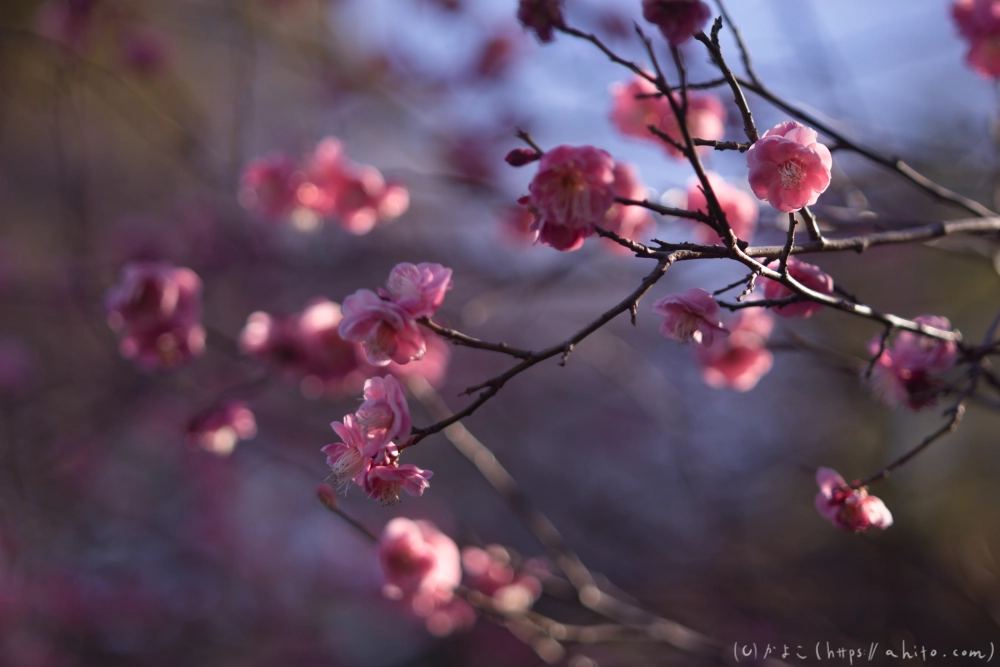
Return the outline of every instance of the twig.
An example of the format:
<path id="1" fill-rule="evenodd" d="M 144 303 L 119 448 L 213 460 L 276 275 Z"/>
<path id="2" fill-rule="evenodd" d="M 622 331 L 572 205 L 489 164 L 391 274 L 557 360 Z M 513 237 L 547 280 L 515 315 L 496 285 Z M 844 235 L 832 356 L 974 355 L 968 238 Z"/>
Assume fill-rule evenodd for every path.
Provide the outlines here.
<path id="1" fill-rule="evenodd" d="M 526 359 L 531 356 L 532 352 L 512 347 L 504 343 L 491 343 L 474 338 L 455 330 L 438 325 L 425 316 L 417 319 L 418 323 L 442 337 L 447 339 L 458 345 L 466 347 L 501 353 L 520 359 Z"/>

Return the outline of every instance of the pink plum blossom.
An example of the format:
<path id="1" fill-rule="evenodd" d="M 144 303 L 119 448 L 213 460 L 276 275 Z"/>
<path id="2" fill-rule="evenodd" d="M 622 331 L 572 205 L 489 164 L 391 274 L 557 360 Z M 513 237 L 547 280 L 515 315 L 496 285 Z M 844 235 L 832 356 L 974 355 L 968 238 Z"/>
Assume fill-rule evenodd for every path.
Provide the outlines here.
<path id="1" fill-rule="evenodd" d="M 702 346 L 711 346 L 716 336 L 723 337 L 728 336 L 729 332 L 721 322 L 719 305 L 710 293 L 700 288 L 693 288 L 682 294 L 675 294 L 663 298 L 653 303 L 653 311 L 665 317 L 659 331 L 663 337 L 675 340 L 683 344 L 693 343 Z"/>
<path id="2" fill-rule="evenodd" d="M 364 388 L 364 401 L 355 414 L 356 420 L 369 439 L 376 439 L 381 444 L 408 435 L 412 427 L 412 423 L 403 387 L 395 377 L 388 376 L 384 378 L 375 377 L 366 381 Z"/>
<path id="3" fill-rule="evenodd" d="M 253 413 L 243 401 L 227 401 L 212 407 L 193 418 L 187 428 L 189 442 L 194 445 L 219 456 L 227 456 L 232 453 L 238 441 L 251 439 L 256 435 L 257 429 L 255 418 Z"/>
<path id="4" fill-rule="evenodd" d="M 818 142 L 818 132 L 793 121 L 787 121 L 768 130 L 747 152 L 750 187 L 759 200 L 767 200 L 777 211 L 792 212 L 816 203 L 820 194 L 826 190 L 831 180 L 832 156 L 828 148 Z"/>
<path id="5" fill-rule="evenodd" d="M 446 291 L 452 287 L 452 270 L 439 264 L 423 263 L 416 265 L 409 263 L 400 263 L 393 268 L 387 280 L 386 289 L 379 289 L 379 293 L 382 298 L 388 299 L 400 306 L 415 318 L 433 316 L 444 300 Z"/>
<path id="6" fill-rule="evenodd" d="M 881 500 L 877 497 L 868 495 L 867 488 L 853 489 L 848 487 L 842 476 L 830 468 L 820 467 L 816 474 L 816 482 L 820 490 L 815 499 L 815 505 L 819 514 L 839 528 L 854 532 L 861 532 L 872 528 L 885 529 L 891 526 L 893 522 L 892 515 Z"/>
<path id="7" fill-rule="evenodd" d="M 623 134 L 653 142 L 661 146 L 674 158 L 683 159 L 684 155 L 674 146 L 651 133 L 649 129 L 650 124 L 679 144 L 684 145 L 683 134 L 669 101 L 664 96 L 654 96 L 658 89 L 644 77 L 636 76 L 628 85 L 614 84 L 611 89 L 613 103 L 610 120 Z M 714 96 L 690 91 L 688 95 L 687 126 L 692 137 L 708 140 L 718 140 L 724 136 L 727 113 L 723 104 Z M 675 96 L 675 101 L 680 105 L 680 98 Z M 702 152 L 712 149 L 703 146 Z"/>
<path id="8" fill-rule="evenodd" d="M 249 163 L 242 174 L 239 201 L 243 207 L 272 222 L 283 222 L 299 205 L 298 190 L 303 181 L 304 176 L 294 161 L 285 154 L 275 153 L 266 157 L 255 159 Z"/>
<path id="9" fill-rule="evenodd" d="M 696 33 L 702 30 L 712 14 L 710 8 L 704 3 L 699 0 L 643 0 L 643 15 L 646 20 L 656 25 L 672 46 L 679 46 L 687 42 Z"/>
<path id="10" fill-rule="evenodd" d="M 353 415 L 346 415 L 341 422 L 334 422 L 330 425 L 342 441 L 325 445 L 321 450 L 327 457 L 327 465 L 330 469 L 332 481 L 337 488 L 343 487 L 352 481 L 359 485 L 363 484 L 365 475 L 370 464 L 370 457 L 377 453 L 378 443 L 370 443 L 366 438 L 363 430 Z"/>
<path id="11" fill-rule="evenodd" d="M 526 28 L 533 31 L 541 42 L 546 43 L 553 41 L 553 30 L 564 26 L 564 20 L 562 14 L 562 6 L 563 0 L 520 0 L 517 15 L 519 22 Z"/>
<path id="12" fill-rule="evenodd" d="M 787 262 L 789 276 L 813 291 L 828 295 L 833 294 L 834 282 L 833 278 L 814 265 L 790 257 Z M 808 318 L 823 307 L 821 303 L 806 300 L 773 308 L 774 312 L 783 317 L 797 317 Z M 796 294 L 786 286 L 775 280 L 765 279 L 764 294 L 767 299 L 783 299 Z"/>
<path id="13" fill-rule="evenodd" d="M 933 375 L 945 372 L 954 366 L 957 356 L 957 345 L 951 341 L 943 341 L 904 330 L 882 352 L 874 364 L 869 381 L 875 395 L 889 406 L 903 405 L 915 411 L 936 405 L 938 394 L 947 384 Z M 923 315 L 915 318 L 916 322 L 948 331 L 952 328 L 950 321 L 942 316 Z M 873 356 L 878 354 L 881 338 L 877 335 L 869 344 L 869 351 Z"/>
<path id="14" fill-rule="evenodd" d="M 383 579 L 383 592 L 386 597 L 397 600 L 406 599 L 417 608 L 447 603 L 452 599 L 454 589 L 461 583 L 461 566 L 460 555 L 457 545 L 431 522 L 397 517 L 385 526 L 378 542 L 377 555 Z"/>
<path id="15" fill-rule="evenodd" d="M 120 349 L 123 356 L 134 360 L 143 368 L 167 368 L 176 366 L 202 353 L 204 349 L 205 331 L 200 323 L 201 311 L 201 281 L 191 269 L 177 267 L 165 262 L 134 262 L 124 266 L 120 282 L 108 292 L 106 299 L 109 325 L 121 336 Z"/>
<path id="16" fill-rule="evenodd" d="M 626 239 L 635 240 L 652 234 L 656 226 L 648 212 L 644 207 L 627 205 L 615 202 L 605 215 L 605 220 L 600 224 L 604 229 L 611 231 Z M 647 189 L 639 180 L 632 166 L 626 163 L 616 162 L 614 168 L 614 176 L 613 189 L 616 197 L 641 201 L 647 198 Z M 628 249 L 610 240 L 604 239 L 607 246 L 617 253 L 629 253 Z"/>
<path id="17" fill-rule="evenodd" d="M 364 473 L 363 487 L 369 498 L 380 500 L 383 505 L 391 505 L 399 501 L 400 493 L 405 490 L 409 495 L 419 497 L 429 486 L 429 480 L 433 475 L 432 471 L 421 469 L 411 464 L 400 465 L 393 463 L 387 463 L 382 465 L 373 465 Z"/>
<path id="18" fill-rule="evenodd" d="M 761 309 L 754 308 L 741 311 L 729 327 L 731 332 L 728 337 L 714 340 L 712 345 L 694 347 L 695 357 L 701 369 L 703 380 L 712 388 L 728 387 L 737 391 L 745 392 L 755 387 L 761 378 L 769 372 L 773 364 L 773 356 L 767 348 L 766 342 L 774 325 L 773 316 Z"/>
<path id="19" fill-rule="evenodd" d="M 536 226 L 541 242 L 561 250 L 575 250 L 581 246 L 584 238 L 592 234 L 595 226 L 601 223 L 614 201 L 614 162 L 608 152 L 589 146 L 576 146 L 561 145 L 545 153 L 539 164 L 539 170 L 529 185 L 530 201 L 537 214 Z"/>
<path id="20" fill-rule="evenodd" d="M 732 230 L 740 240 L 751 241 L 757 226 L 759 211 L 757 203 L 749 194 L 730 184 L 721 176 L 713 172 L 707 172 L 707 178 Z M 708 214 L 709 210 L 706 197 L 699 180 L 694 178 L 689 185 L 687 193 L 687 209 Z M 710 227 L 702 223 L 695 223 L 695 236 L 701 243 L 716 244 L 721 242 L 720 236 Z"/>
<path id="21" fill-rule="evenodd" d="M 345 299 L 343 306 L 343 318 L 339 327 L 340 336 L 346 340 L 363 344 L 369 363 L 383 367 L 393 361 L 402 364 L 423 358 L 427 347 L 415 319 L 404 309 L 395 303 L 381 298 L 371 290 L 361 289 Z"/>
<path id="22" fill-rule="evenodd" d="M 966 56 L 967 63 L 976 71 L 985 77 L 993 79 L 1000 79 L 1000 0 L 956 0 L 952 6 L 952 15 L 960 33 L 969 42 L 969 50 Z"/>

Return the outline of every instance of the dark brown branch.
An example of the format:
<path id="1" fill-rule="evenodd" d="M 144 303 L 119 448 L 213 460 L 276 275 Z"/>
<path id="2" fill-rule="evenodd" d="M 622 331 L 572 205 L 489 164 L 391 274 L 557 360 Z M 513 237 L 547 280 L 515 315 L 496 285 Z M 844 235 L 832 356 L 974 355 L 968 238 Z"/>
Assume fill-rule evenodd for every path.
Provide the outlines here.
<path id="1" fill-rule="evenodd" d="M 735 150 L 743 153 L 750 149 L 751 144 L 747 143 L 741 143 L 733 141 L 728 141 L 708 140 L 697 138 L 693 138 L 693 143 L 697 146 L 708 146 L 720 151 L 729 150 Z"/>
<path id="2" fill-rule="evenodd" d="M 734 96 L 734 101 L 742 116 L 744 131 L 751 145 L 758 140 L 759 136 L 753 117 L 739 83 L 724 60 L 718 38 L 718 33 L 722 25 L 722 18 L 717 18 L 713 25 L 710 38 L 701 31 L 693 37 L 705 45 L 708 50 L 713 61 L 720 70 L 730 87 Z"/>
<path id="3" fill-rule="evenodd" d="M 656 204 L 647 200 L 635 200 L 616 196 L 615 201 L 622 204 L 642 207 L 663 215 L 685 218 L 710 223 L 710 217 L 704 213 L 697 211 L 691 211 L 683 209 L 679 209 Z"/>
<path id="4" fill-rule="evenodd" d="M 416 319 L 418 323 L 442 337 L 450 340 L 457 345 L 501 353 L 520 359 L 526 359 L 531 356 L 532 352 L 512 347 L 504 343 L 491 343 L 474 338 L 460 332 L 437 324 L 425 317 Z"/>

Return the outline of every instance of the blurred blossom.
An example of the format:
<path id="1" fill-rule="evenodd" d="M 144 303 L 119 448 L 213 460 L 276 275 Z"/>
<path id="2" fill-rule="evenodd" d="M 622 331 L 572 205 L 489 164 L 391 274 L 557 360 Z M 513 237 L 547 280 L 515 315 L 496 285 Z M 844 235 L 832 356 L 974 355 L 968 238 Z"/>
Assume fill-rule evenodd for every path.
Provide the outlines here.
<path id="1" fill-rule="evenodd" d="M 239 337 L 239 346 L 244 353 L 276 365 L 290 375 L 302 379 L 304 392 L 312 398 L 325 393 L 339 395 L 352 392 L 361 387 L 362 375 L 363 351 L 360 346 L 341 337 L 338 329 L 343 319 L 340 305 L 325 298 L 320 297 L 309 302 L 302 312 L 292 315 L 273 315 L 262 312 L 251 313 Z"/>
<path id="2" fill-rule="evenodd" d="M 127 68 L 143 76 L 152 76 L 160 73 L 165 69 L 170 59 L 170 49 L 165 36 L 157 30 L 149 26 L 137 25 L 129 28 L 119 39 L 120 58 Z"/>
<path id="3" fill-rule="evenodd" d="M 715 340 L 712 345 L 694 347 L 695 358 L 701 369 L 703 380 L 712 388 L 726 387 L 743 392 L 754 388 L 763 376 L 769 372 L 773 364 L 773 357 L 766 344 L 774 324 L 773 316 L 758 307 L 743 309 L 728 325 L 731 333 L 728 337 Z"/>
<path id="4" fill-rule="evenodd" d="M 833 278 L 814 265 L 799 260 L 794 257 L 790 257 L 787 264 L 789 276 L 807 288 L 816 292 L 827 295 L 832 295 L 834 288 L 834 282 Z M 809 318 L 816 312 L 822 309 L 823 305 L 814 301 L 804 300 L 799 302 L 772 308 L 774 313 L 783 317 L 796 317 Z M 796 295 L 793 291 L 778 281 L 764 278 L 764 294 L 767 299 L 783 299 Z"/>
<path id="5" fill-rule="evenodd" d="M 759 200 L 767 200 L 772 207 L 782 212 L 792 212 L 816 203 L 820 194 L 826 190 L 831 181 L 832 155 L 825 145 L 818 143 L 818 135 L 816 131 L 793 121 L 788 121 L 768 130 L 747 152 L 750 187 Z"/>
<path id="6" fill-rule="evenodd" d="M 423 334 L 426 346 L 426 352 L 421 360 L 413 360 L 405 364 L 400 364 L 393 362 L 381 368 L 386 372 L 403 379 L 418 376 L 427 381 L 432 387 L 439 388 L 444 382 L 447 372 L 451 354 L 451 345 L 439 336 L 426 330 Z"/>
<path id="7" fill-rule="evenodd" d="M 238 401 L 226 401 L 203 412 L 192 419 L 187 428 L 189 443 L 208 452 L 222 456 L 227 456 L 233 452 L 238 441 L 251 439 L 256 435 L 257 429 L 254 414 L 245 403 Z"/>
<path id="8" fill-rule="evenodd" d="M 243 207 L 272 222 L 285 222 L 298 205 L 298 189 L 304 178 L 296 163 L 289 156 L 279 153 L 275 153 L 266 157 L 253 160 L 247 166 L 242 176 L 239 200 Z"/>
<path id="9" fill-rule="evenodd" d="M 653 303 L 653 311 L 665 318 L 660 328 L 661 336 L 686 344 L 693 343 L 697 346 L 711 346 L 716 337 L 727 337 L 729 332 L 720 320 L 721 310 L 714 297 L 708 292 L 700 288 L 693 288 L 682 294 L 675 294 L 663 298 Z"/>
<path id="10" fill-rule="evenodd" d="M 750 242 L 756 230 L 759 213 L 758 204 L 751 195 L 732 185 L 717 173 L 707 172 L 707 176 L 713 192 L 729 224 L 737 238 Z M 699 180 L 695 178 L 688 183 L 686 209 L 708 214 L 709 210 L 706 197 Z M 696 221 L 692 221 L 695 237 L 700 243 L 717 244 L 722 242 L 719 236 L 709 225 Z"/>
<path id="11" fill-rule="evenodd" d="M 835 526 L 844 530 L 855 532 L 862 532 L 872 528 L 885 529 L 891 526 L 893 522 L 892 515 L 881 500 L 877 497 L 868 495 L 867 488 L 851 489 L 837 472 L 829 468 L 818 468 L 816 475 L 816 482 L 820 489 L 815 498 L 815 505 L 818 512 Z"/>
<path id="12" fill-rule="evenodd" d="M 613 203 L 600 226 L 628 240 L 640 240 L 652 235 L 655 229 L 655 224 L 648 209 L 638 206 Z M 614 168 L 613 190 L 616 197 L 640 201 L 647 199 L 647 189 L 639 180 L 634 168 L 626 163 L 616 162 Z M 624 255 L 631 254 L 628 249 L 609 239 L 604 239 L 604 245 L 615 253 Z"/>
<path id="13" fill-rule="evenodd" d="M 518 47 L 518 36 L 507 29 L 504 29 L 488 37 L 481 44 L 472 69 L 472 77 L 485 83 L 493 83 L 497 80 L 504 77 L 517 62 L 520 55 Z"/>
<path id="14" fill-rule="evenodd" d="M 554 39 L 553 29 L 565 26 L 562 11 L 563 0 L 520 0 L 517 15 L 519 22 L 526 28 L 534 32 L 539 40 L 544 43 L 550 42 Z"/>
<path id="15" fill-rule="evenodd" d="M 966 57 L 968 65 L 985 77 L 993 79 L 1000 79 L 1000 0 L 955 0 L 952 6 L 952 15 L 961 36 L 967 40 L 969 47 Z"/>
<path id="16" fill-rule="evenodd" d="M 127 264 L 122 271 L 120 283 L 107 292 L 106 301 L 109 325 L 120 335 L 120 351 L 124 357 L 131 359 L 144 368 L 171 368 L 204 352 L 205 329 L 201 326 L 201 281 L 193 271 L 163 262 L 142 262 Z"/>
<path id="17" fill-rule="evenodd" d="M 581 247 L 585 238 L 593 234 L 595 226 L 601 224 L 614 201 L 614 162 L 608 153 L 592 146 L 575 146 L 561 145 L 546 152 L 539 163 L 539 169 L 529 186 L 531 204 L 537 212 L 536 224 L 541 242 L 558 250 L 571 251 Z"/>
<path id="18" fill-rule="evenodd" d="M 414 609 L 432 607 L 450 602 L 455 588 L 460 584 L 461 578 L 460 554 L 457 545 L 431 522 L 422 520 L 414 521 L 400 517 L 392 520 L 385 526 L 378 542 L 378 560 L 383 576 L 383 594 L 391 599 L 408 601 Z"/>
<path id="19" fill-rule="evenodd" d="M 672 46 L 679 46 L 689 41 L 694 34 L 702 30 L 712 15 L 711 9 L 704 3 L 699 0 L 643 0 L 642 5 L 644 18 L 658 27 L 664 36 Z"/>
<path id="20" fill-rule="evenodd" d="M 674 158 L 684 159 L 683 155 L 676 147 L 651 133 L 648 126 L 653 126 L 679 144 L 684 145 L 683 134 L 670 102 L 663 96 L 658 96 L 656 87 L 645 78 L 637 76 L 628 84 L 615 83 L 610 89 L 613 100 L 610 121 L 623 134 L 656 143 Z M 727 113 L 725 108 L 717 98 L 711 95 L 689 91 L 688 96 L 688 111 L 686 120 L 691 137 L 709 140 L 719 140 L 724 136 Z M 699 148 L 700 153 L 713 150 L 708 146 Z M 680 106 L 681 100 L 675 93 L 674 100 Z"/>
<path id="21" fill-rule="evenodd" d="M 464 547 L 461 552 L 463 570 L 468 586 L 492 597 L 500 609 L 505 612 L 523 612 L 530 608 L 541 595 L 542 587 L 537 577 L 530 573 L 515 570 L 509 552 L 500 545 L 490 545 L 483 549 L 476 547 Z"/>
<path id="22" fill-rule="evenodd" d="M 525 246 L 533 244 L 537 239 L 537 232 L 532 230 L 535 220 L 534 216 L 526 206 L 519 204 L 505 207 L 501 212 L 497 220 L 497 226 L 498 234 L 502 240 L 518 246 Z"/>
<path id="23" fill-rule="evenodd" d="M 874 393 L 881 401 L 890 406 L 903 405 L 912 410 L 919 410 L 936 405 L 938 394 L 948 385 L 935 375 L 945 372 L 954 366 L 958 351 L 954 341 L 943 341 L 904 330 L 884 349 L 872 368 L 869 383 Z M 922 315 L 915 318 L 916 322 L 948 331 L 952 330 L 948 318 L 932 315 Z M 879 353 L 881 336 L 875 336 L 869 344 L 869 352 L 873 357 Z"/>

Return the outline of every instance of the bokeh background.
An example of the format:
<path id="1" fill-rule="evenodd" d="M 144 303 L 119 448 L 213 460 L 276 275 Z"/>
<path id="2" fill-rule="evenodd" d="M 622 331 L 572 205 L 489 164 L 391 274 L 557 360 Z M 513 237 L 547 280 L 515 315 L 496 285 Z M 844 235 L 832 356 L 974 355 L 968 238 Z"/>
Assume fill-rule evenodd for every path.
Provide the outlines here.
<path id="1" fill-rule="evenodd" d="M 14 666 L 533 665 L 539 658 L 506 630 L 483 620 L 471 631 L 435 638 L 402 605 L 382 599 L 373 546 L 317 503 L 314 488 L 327 474 L 319 448 L 334 439 L 328 424 L 356 408 L 359 392 L 310 399 L 297 383 L 239 354 L 234 341 L 252 311 L 296 312 L 317 295 L 339 301 L 360 287 L 375 288 L 399 261 L 440 261 L 456 273 L 440 319 L 472 335 L 537 350 L 563 339 L 631 291 L 650 267 L 595 240 L 573 254 L 519 243 L 503 222 L 534 171 L 502 163 L 521 126 L 543 146 L 592 143 L 637 166 L 651 198 L 672 201 L 692 174 L 654 145 L 621 137 L 607 121 L 610 85 L 630 78 L 587 44 L 561 36 L 543 48 L 516 23 L 514 0 L 102 0 L 113 7 L 78 51 L 38 36 L 39 2 L 7 0 L 0 4 L 0 610 L 0 664 Z M 580 345 L 564 368 L 547 362 L 520 376 L 466 422 L 595 571 L 655 612 L 728 642 L 849 646 L 918 644 L 939 649 L 985 648 L 1000 639 L 1000 516 L 996 414 L 974 404 L 961 429 L 877 487 L 896 520 L 885 534 L 856 536 L 832 528 L 813 510 L 814 469 L 831 465 L 850 479 L 869 475 L 938 426 L 939 410 L 919 415 L 879 405 L 837 354 L 861 359 L 877 326 L 825 311 L 806 321 L 781 321 L 774 337 L 776 366 L 751 393 L 706 388 L 688 350 L 660 337 L 650 300 L 694 286 L 717 289 L 745 273 L 737 264 L 702 262 L 675 266 L 640 306 L 636 328 L 621 317 Z M 967 68 L 947 2 L 742 0 L 731 7 L 768 86 L 866 144 L 899 155 L 944 184 L 993 207 L 998 180 L 995 88 Z M 340 137 L 352 159 L 375 167 L 410 191 L 409 212 L 361 237 L 330 224 L 312 230 L 263 221 L 238 204 L 239 176 L 249 159 L 277 150 L 301 156 L 326 136 Z M 819 258 L 815 261 L 861 299 L 902 315 L 941 314 L 978 341 L 1000 304 L 994 245 L 982 238 Z M 193 268 L 203 279 L 208 352 L 171 373 L 143 372 L 120 356 L 102 304 L 123 263 L 153 257 Z M 351 491 L 340 505 L 376 532 L 394 515 L 431 519 L 461 544 L 500 543 L 529 558 L 542 550 L 471 466 L 439 435 L 408 452 L 407 461 L 436 471 L 428 493 L 387 509 Z M 843 232 L 961 216 L 884 171 L 838 151 L 834 182 L 817 209 Z M 191 446 L 184 433 L 190 419 L 229 392 L 247 399 L 257 418 L 258 434 L 224 458 Z M 643 59 L 630 23 L 642 15 L 636 1 L 567 0 L 570 24 L 599 34 L 624 56 Z M 455 347 L 439 394 L 454 410 L 465 404 L 460 390 L 508 367 L 507 358 Z M 604 665 L 710 664 L 671 648 L 628 645 L 569 649 Z M 134 30 L 157 35 L 158 58 L 137 61 L 124 42 Z M 744 156 L 719 152 L 706 157 L 713 169 L 743 183 Z M 536 608 L 575 623 L 595 619 L 546 594 Z M 699 44 L 684 48 L 693 81 L 715 77 Z M 784 239 L 772 210 L 762 203 L 760 243 Z M 788 118 L 751 95 L 752 108 L 763 129 Z M 689 226 L 657 218 L 657 238 L 688 240 Z M 738 115 L 732 110 L 726 138 L 740 139 Z M 838 354 L 802 351 L 801 338 Z M 723 47 L 734 67 L 739 61 L 726 34 Z M 411 400 L 417 424 L 433 421 Z"/>

